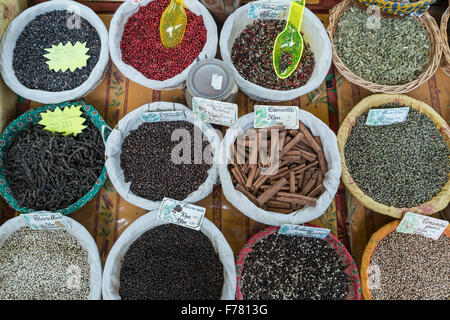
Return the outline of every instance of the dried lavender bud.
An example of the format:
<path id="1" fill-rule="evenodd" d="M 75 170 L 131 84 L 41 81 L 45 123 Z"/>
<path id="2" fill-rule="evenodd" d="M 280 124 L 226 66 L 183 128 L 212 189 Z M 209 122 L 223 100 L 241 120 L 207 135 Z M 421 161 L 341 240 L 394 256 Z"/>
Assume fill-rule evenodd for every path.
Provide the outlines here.
<path id="1" fill-rule="evenodd" d="M 329 247 L 326 241 L 317 239 L 285 235 L 274 233 L 258 241 L 246 258 L 241 278 L 242 284 L 241 291 L 244 299 L 289 300 L 309 300 L 344 299 L 348 293 L 350 281 L 344 272 L 345 268 L 334 249 Z"/>
<path id="2" fill-rule="evenodd" d="M 55 92 L 74 89 L 82 84 L 87 80 L 98 61 L 100 55 L 101 45 L 101 40 L 96 30 L 88 21 L 72 12 L 61 10 L 57 10 L 36 16 L 24 29 L 16 42 L 13 57 L 13 69 L 18 80 L 27 88 Z M 50 48 L 54 45 L 61 43 L 65 46 L 69 41 L 73 46 L 77 41 L 81 43 L 86 43 L 86 48 L 90 48 L 86 54 L 90 56 L 85 67 L 76 70 L 72 72 L 69 70 L 63 72 L 51 70 L 45 62 L 49 60 L 43 56 L 48 53 L 45 49 Z M 73 19 L 78 24 L 72 28 L 69 28 L 68 19 Z"/>
<path id="3" fill-rule="evenodd" d="M 450 238 L 443 235 L 437 240 L 430 239 L 420 235 L 391 232 L 382 240 L 379 243 L 374 251 L 370 261 L 370 266 L 372 270 L 379 269 L 371 274 L 371 277 L 378 277 L 373 282 L 373 287 L 370 289 L 372 298 L 378 300 L 450 300 Z"/>
<path id="4" fill-rule="evenodd" d="M 447 183 L 450 166 L 449 160 L 450 152 L 445 140 L 430 118 L 424 114 L 410 108 L 407 118 L 404 122 L 377 126 L 370 126 L 365 124 L 368 112 L 364 113 L 358 117 L 344 148 L 346 165 L 352 178 L 363 192 L 376 201 L 389 206 L 410 208 L 431 200 L 443 187 Z M 387 104 L 378 107 L 383 108 L 405 107 L 398 104 Z"/>
<path id="5" fill-rule="evenodd" d="M 104 143 L 99 131 L 88 117 L 83 124 L 87 126 L 80 134 L 64 136 L 43 129 L 44 126 L 37 124 L 29 125 L 27 129 L 19 132 L 15 135 L 6 150 L 4 157 L 4 174 L 10 186 L 12 195 L 18 202 L 19 206 L 36 210 L 56 211 L 67 207 L 76 202 L 86 194 L 93 186 L 103 170 L 104 162 Z"/>
<path id="6" fill-rule="evenodd" d="M 284 20 L 267 19 L 262 20 L 258 19 L 244 29 L 236 39 L 233 45 L 231 55 L 232 62 L 241 76 L 245 79 L 253 83 L 266 88 L 277 90 L 289 90 L 301 87 L 307 83 L 311 76 L 314 69 L 315 63 L 314 55 L 311 51 L 308 44 L 304 42 L 304 48 L 302 56 L 297 68 L 290 76 L 285 79 L 280 79 L 276 74 L 273 65 L 273 46 L 276 38 L 280 32 L 284 30 L 286 23 Z"/>
<path id="7" fill-rule="evenodd" d="M 369 29 L 368 22 L 371 15 L 352 5 L 339 19 L 333 39 L 336 52 L 344 64 L 354 73 L 365 80 L 384 85 L 399 85 L 408 83 L 416 79 L 429 63 L 431 56 L 431 42 L 426 29 L 415 17 L 407 16 L 398 19 L 380 18 L 380 24 Z"/>
<path id="8" fill-rule="evenodd" d="M 202 141 L 203 137 L 200 130 L 191 123 L 186 121 L 144 123 L 140 125 L 138 129 L 132 131 L 124 140 L 122 147 L 121 160 L 120 165 L 124 172 L 126 182 L 131 181 L 130 189 L 135 195 L 154 201 L 160 201 L 165 197 L 179 200 L 183 200 L 200 186 L 207 178 L 211 165 L 206 163 L 203 158 L 203 152 L 210 142 Z M 191 155 L 185 158 L 191 163 L 176 164 L 172 159 L 172 151 L 178 144 L 186 142 Z M 171 141 L 172 133 L 176 130 L 186 130 L 190 139 L 190 144 L 183 140 Z M 196 151 L 201 157 L 201 163 L 197 164 L 198 160 L 195 156 Z M 198 131 L 194 135 L 194 128 Z M 184 156 L 181 151 L 180 157 Z"/>
<path id="9" fill-rule="evenodd" d="M 90 268 L 87 251 L 83 249 L 78 240 L 65 230 L 53 230 L 49 231 L 33 230 L 27 226 L 16 231 L 7 238 L 0 248 L 0 299 L 17 300 L 83 300 L 88 298 L 90 291 Z M 79 271 L 79 282 L 71 285 L 68 278 L 74 268 Z"/>
<path id="10" fill-rule="evenodd" d="M 130 246 L 123 259 L 120 271 L 120 283 L 119 294 L 123 300 L 215 300 L 220 299 L 224 282 L 223 267 L 218 254 L 215 250 L 210 240 L 202 232 L 171 224 L 165 224 L 153 228 L 143 234 L 134 242 Z"/>

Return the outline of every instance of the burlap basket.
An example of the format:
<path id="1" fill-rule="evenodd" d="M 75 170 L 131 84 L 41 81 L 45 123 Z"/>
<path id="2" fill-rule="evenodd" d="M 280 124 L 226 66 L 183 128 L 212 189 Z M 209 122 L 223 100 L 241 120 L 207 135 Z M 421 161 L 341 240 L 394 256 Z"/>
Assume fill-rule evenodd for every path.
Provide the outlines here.
<path id="1" fill-rule="evenodd" d="M 445 74 L 450 77 L 450 50 L 448 41 L 447 28 L 450 15 L 450 7 L 448 7 L 444 13 L 441 19 L 440 30 L 443 49 L 443 51 L 441 63 L 441 67 Z"/>
<path id="2" fill-rule="evenodd" d="M 383 240 L 390 233 L 395 231 L 401 220 L 395 220 L 387 224 L 382 227 L 373 234 L 369 240 L 365 248 L 362 259 L 360 270 L 360 275 L 361 283 L 362 295 L 365 300 L 372 300 L 371 292 L 368 286 L 368 269 L 370 265 L 370 261 L 373 254 L 379 242 Z M 446 229 L 443 234 L 450 238 L 450 224 Z"/>
<path id="3" fill-rule="evenodd" d="M 392 86 L 376 84 L 376 83 L 365 80 L 353 73 L 343 62 L 337 54 L 334 45 L 333 36 L 336 30 L 339 20 L 343 13 L 349 9 L 353 4 L 348 0 L 344 0 L 333 8 L 330 12 L 329 22 L 327 31 L 331 40 L 333 51 L 332 56 L 333 62 L 340 74 L 342 74 L 347 80 L 372 92 L 390 93 L 392 94 L 405 93 L 414 90 L 429 79 L 436 71 L 440 61 L 442 53 L 442 41 L 441 41 L 439 29 L 433 17 L 426 13 L 421 17 L 414 17 L 417 19 L 423 24 L 427 31 L 432 45 L 432 52 L 430 60 L 422 73 L 414 80 L 405 84 Z"/>
<path id="4" fill-rule="evenodd" d="M 446 121 L 431 107 L 423 102 L 414 99 L 405 95 L 398 95 L 378 94 L 367 97 L 358 103 L 347 116 L 341 125 L 337 136 L 338 142 L 338 147 L 341 159 L 342 169 L 342 181 L 346 187 L 359 202 L 364 206 L 376 212 L 391 216 L 397 219 L 403 217 L 403 214 L 409 211 L 425 215 L 430 215 L 446 208 L 450 200 L 450 173 L 449 179 L 440 192 L 430 200 L 416 207 L 410 208 L 400 208 L 386 205 L 378 202 L 367 195 L 360 189 L 352 178 L 346 165 L 344 150 L 347 140 L 356 121 L 360 115 L 374 107 L 388 103 L 400 103 L 411 107 L 427 115 L 434 123 L 436 127 L 444 137 L 450 149 L 450 128 Z"/>

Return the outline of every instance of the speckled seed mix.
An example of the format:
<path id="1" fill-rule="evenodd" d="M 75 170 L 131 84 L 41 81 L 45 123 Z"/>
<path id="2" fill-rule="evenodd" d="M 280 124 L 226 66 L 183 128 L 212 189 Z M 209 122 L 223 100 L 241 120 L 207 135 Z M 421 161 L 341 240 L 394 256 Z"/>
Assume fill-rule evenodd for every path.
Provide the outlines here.
<path id="1" fill-rule="evenodd" d="M 424 114 L 410 108 L 407 118 L 404 122 L 387 125 L 371 126 L 365 124 L 368 112 L 363 113 L 357 120 L 346 143 L 344 152 L 346 165 L 352 178 L 363 192 L 376 201 L 390 206 L 410 208 L 422 204 L 438 194 L 447 181 L 450 168 L 449 157 L 450 153 L 445 140 L 430 118 Z M 378 107 L 383 108 L 404 107 L 398 104 L 387 104 Z"/>
<path id="2" fill-rule="evenodd" d="M 171 224 L 165 224 L 153 228 L 143 234 L 134 242 L 130 246 L 123 259 L 120 271 L 120 283 L 119 294 L 123 300 L 215 300 L 220 299 L 224 282 L 223 266 L 210 240 L 202 232 Z"/>
<path id="3" fill-rule="evenodd" d="M 303 237 L 275 234 L 271 234 L 257 242 L 245 260 L 241 278 L 242 284 L 241 291 L 244 299 L 289 300 L 331 300 L 344 299 L 348 293 L 350 281 L 344 271 L 344 266 L 333 248 L 329 247 L 327 242 L 323 240 Z"/>
<path id="4" fill-rule="evenodd" d="M 205 148 L 210 144 L 206 141 L 200 141 L 203 137 L 201 131 L 191 123 L 186 121 L 176 121 L 172 122 L 144 123 L 130 133 L 123 141 L 120 165 L 124 172 L 126 182 L 131 181 L 130 189 L 135 195 L 154 201 L 159 201 L 166 197 L 178 200 L 183 200 L 194 191 L 206 180 L 211 164 L 206 163 L 204 158 L 199 159 L 195 157 L 196 152 L 203 157 Z M 172 151 L 178 146 L 186 146 L 186 152 L 190 152 L 189 163 L 183 163 L 177 164 L 172 161 Z M 171 141 L 172 133 L 177 129 L 185 131 L 190 139 L 190 143 L 182 138 L 176 141 Z M 183 151 L 179 151 L 180 159 L 183 155 Z M 197 132 L 194 133 L 194 127 Z"/>
<path id="5" fill-rule="evenodd" d="M 233 45 L 231 55 L 232 62 L 241 76 L 245 79 L 253 83 L 269 89 L 282 90 L 288 90 L 297 88 L 306 84 L 310 78 L 314 69 L 315 63 L 314 55 L 311 51 L 308 44 L 304 41 L 304 48 L 302 56 L 297 68 L 287 79 L 280 79 L 276 74 L 273 65 L 273 45 L 278 34 L 283 31 L 286 23 L 284 20 L 279 20 L 269 19 L 267 20 L 256 20 L 245 28 L 236 39 Z"/>
<path id="6" fill-rule="evenodd" d="M 25 300 L 83 300 L 88 298 L 90 290 L 90 266 L 88 260 L 88 253 L 74 237 L 65 230 L 39 231 L 24 226 L 7 238 L 0 248 L 0 299 Z"/>
<path id="7" fill-rule="evenodd" d="M 373 288 L 369 288 L 373 299 L 380 300 L 427 300 L 431 299 L 436 300 L 450 300 L 450 239 L 443 234 L 437 241 L 420 235 L 392 232 L 385 237 L 378 245 L 373 253 L 370 261 L 371 271 L 369 274 Z M 374 279 L 378 274 L 376 267 L 379 267 L 379 279 Z"/>
<path id="8" fill-rule="evenodd" d="M 130 65 L 143 74 L 146 78 L 162 81 L 176 76 L 189 66 L 198 56 L 203 49 L 207 39 L 207 33 L 202 16 L 197 16 L 189 10 L 185 8 L 187 19 L 187 24 L 185 33 L 182 42 L 177 46 L 173 48 L 165 48 L 161 41 L 159 27 L 162 14 L 171 1 L 165 0 L 155 0 L 145 6 L 141 6 L 136 13 L 131 16 L 125 25 L 120 45 L 123 62 Z"/>
<path id="9" fill-rule="evenodd" d="M 13 69 L 18 80 L 27 88 L 54 92 L 74 89 L 82 84 L 87 80 L 98 61 L 100 55 L 101 45 L 100 37 L 94 27 L 86 20 L 78 16 L 75 19 L 74 13 L 63 10 L 58 10 L 47 13 L 38 16 L 27 25 L 19 37 L 14 48 L 13 63 Z M 50 70 L 46 62 L 48 59 L 43 56 L 49 52 L 44 50 L 60 43 L 65 45 L 70 41 L 73 46 L 78 41 L 85 44 L 89 50 L 86 54 L 90 56 L 85 67 L 76 70 L 72 72 L 68 69 L 66 72 Z M 79 21 L 79 28 L 74 27 L 78 21 Z"/>

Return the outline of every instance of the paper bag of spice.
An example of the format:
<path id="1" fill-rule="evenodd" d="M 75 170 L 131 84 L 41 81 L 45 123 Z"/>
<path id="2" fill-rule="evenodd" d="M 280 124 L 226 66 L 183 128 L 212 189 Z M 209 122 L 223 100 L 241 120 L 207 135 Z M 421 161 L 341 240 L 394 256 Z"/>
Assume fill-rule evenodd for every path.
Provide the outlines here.
<path id="1" fill-rule="evenodd" d="M 231 149 L 239 136 L 253 129 L 254 117 L 253 113 L 240 117 L 235 128 L 229 128 L 222 143 L 220 151 L 214 161 L 219 164 L 219 172 L 224 195 L 237 209 L 252 219 L 265 224 L 275 225 L 288 224 L 301 224 L 317 218 L 325 212 L 336 194 L 340 179 L 341 168 L 336 136 L 327 125 L 310 113 L 299 109 L 299 118 L 301 122 L 299 133 L 286 144 L 282 143 L 284 147 L 280 152 L 279 158 L 280 166 L 272 172 L 266 172 L 266 175 L 259 175 L 264 179 L 256 180 L 253 185 L 259 188 L 265 188 L 262 183 L 269 183 L 266 190 L 256 198 L 244 188 L 237 184 L 237 190 L 234 184 L 234 174 L 230 170 L 231 158 L 235 162 L 231 155 Z M 320 159 L 321 167 L 319 163 L 319 158 L 309 158 L 315 156 L 313 148 L 311 152 L 302 153 L 312 161 L 308 164 L 293 164 L 288 168 L 283 166 L 283 161 L 291 161 L 290 157 L 300 158 L 296 152 L 290 149 L 304 138 L 304 134 L 300 132 L 304 124 L 312 135 L 308 138 L 314 140 L 313 145 L 316 141 L 313 136 L 320 137 L 322 146 L 316 145 L 317 150 L 323 151 L 323 159 Z M 296 198 L 292 202 L 305 205 L 301 208 L 289 208 L 288 212 L 282 209 L 276 211 L 265 209 L 266 200 L 272 201 L 273 196 Z M 294 196 L 292 191 L 297 190 L 298 181 L 302 172 L 305 176 L 301 184 L 304 194 L 299 193 Z M 245 187 L 252 170 L 247 173 L 247 178 L 243 178 Z M 295 182 L 291 183 L 292 177 L 289 171 L 295 173 Z M 259 153 L 263 156 L 269 152 L 260 149 Z M 317 198 L 307 197 L 312 191 Z M 316 165 L 314 172 L 306 170 Z M 313 189 L 317 187 L 320 192 L 316 194 Z M 316 177 L 306 177 L 307 174 L 314 174 Z M 317 179 L 321 179 L 321 183 L 317 184 Z M 266 148 L 273 148 L 272 143 Z M 283 139 L 287 141 L 287 135 Z M 278 130 L 274 130 L 275 135 Z"/>

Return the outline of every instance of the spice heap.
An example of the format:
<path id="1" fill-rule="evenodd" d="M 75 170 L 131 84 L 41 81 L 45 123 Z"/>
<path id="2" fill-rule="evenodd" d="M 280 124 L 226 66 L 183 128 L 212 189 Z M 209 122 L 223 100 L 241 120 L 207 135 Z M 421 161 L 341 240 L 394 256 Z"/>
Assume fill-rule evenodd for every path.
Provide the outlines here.
<path id="1" fill-rule="evenodd" d="M 125 25 L 120 46 L 123 62 L 130 65 L 143 74 L 146 78 L 161 81 L 171 78 L 179 74 L 191 64 L 198 56 L 203 49 L 207 39 L 207 31 L 204 25 L 203 18 L 196 15 L 186 8 L 187 22 L 186 30 L 182 41 L 179 45 L 173 48 L 166 48 L 161 41 L 159 27 L 162 14 L 171 1 L 167 0 L 154 0 L 147 5 L 139 7 L 138 11 L 129 18 Z"/>
<path id="2" fill-rule="evenodd" d="M 23 227 L 14 232 L 11 236 L 7 238 L 0 248 L 0 299 L 23 300 L 79 300 L 88 298 L 90 290 L 90 268 L 87 252 L 75 238 L 65 230 L 39 231 L 27 227 Z M 68 278 L 73 270 L 74 276 L 79 275 L 77 283 L 70 283 Z"/>
<path id="3" fill-rule="evenodd" d="M 81 134 L 65 136 L 45 130 L 41 124 L 31 124 L 24 130 L 17 133 L 6 149 L 4 156 L 4 174 L 10 186 L 12 195 L 18 202 L 19 206 L 38 210 L 55 211 L 65 208 L 79 200 L 91 189 L 103 170 L 104 162 L 104 143 L 99 131 L 88 118 L 84 123 L 85 127 Z"/>
<path id="4" fill-rule="evenodd" d="M 204 149 L 211 147 L 207 141 L 203 141 L 203 135 L 199 128 L 186 121 L 143 123 L 135 130 L 131 131 L 129 135 L 124 139 L 120 161 L 121 168 L 123 169 L 126 182 L 131 182 L 130 191 L 139 196 L 154 201 L 161 201 L 165 196 L 177 200 L 183 200 L 200 186 L 207 178 L 211 164 L 206 162 Z M 184 133 L 181 142 L 171 140 L 172 135 L 175 131 Z"/>
<path id="5" fill-rule="evenodd" d="M 245 300 L 257 300 L 332 300 L 345 299 L 349 291 L 350 281 L 344 271 L 345 268 L 334 249 L 329 247 L 327 242 L 323 240 L 274 233 L 258 241 L 246 257 L 241 279 L 241 292 Z"/>
<path id="6" fill-rule="evenodd" d="M 96 30 L 88 21 L 73 13 L 63 10 L 59 10 L 46 13 L 38 16 L 26 26 L 17 40 L 13 56 L 13 69 L 18 80 L 26 87 L 32 89 L 54 92 L 70 90 L 80 86 L 87 80 L 98 61 L 101 49 L 101 40 Z M 50 70 L 49 65 L 45 62 L 49 60 L 43 56 L 49 53 L 45 50 L 61 44 L 66 46 L 69 42 L 74 45 L 78 42 L 86 44 L 88 58 L 86 66 L 74 70 L 58 71 Z M 69 21 L 73 20 L 75 24 L 72 29 Z"/>
<path id="7" fill-rule="evenodd" d="M 300 209 L 305 206 L 314 206 L 324 187 L 322 183 L 325 174 L 328 170 L 320 137 L 314 137 L 306 126 L 300 121 L 300 130 L 286 130 L 282 128 L 254 129 L 237 138 L 231 152 L 234 156 L 234 164 L 229 166 L 235 188 L 242 193 L 257 206 L 267 210 L 288 213 Z"/>
<path id="8" fill-rule="evenodd" d="M 408 83 L 416 79 L 429 63 L 431 55 L 432 46 L 426 29 L 415 17 L 407 16 L 397 19 L 381 18 L 379 28 L 376 24 L 373 28 L 368 27 L 369 14 L 352 5 L 340 18 L 333 39 L 336 52 L 344 64 L 354 73 L 365 80 L 382 85 L 399 85 Z"/>
<path id="9" fill-rule="evenodd" d="M 310 78 L 314 69 L 315 63 L 314 55 L 311 51 L 308 44 L 304 42 L 304 48 L 302 56 L 297 68 L 290 76 L 284 79 L 280 79 L 276 74 L 273 65 L 273 47 L 275 40 L 279 33 L 283 31 L 286 23 L 284 20 L 265 20 L 258 19 L 244 29 L 236 39 L 232 47 L 231 58 L 234 65 L 241 76 L 245 79 L 255 84 L 269 89 L 280 90 L 288 90 L 298 88 L 306 84 Z M 285 60 L 289 60 L 288 56 L 283 58 L 283 65 L 285 65 Z"/>
<path id="10" fill-rule="evenodd" d="M 215 300 L 220 299 L 224 282 L 223 266 L 210 240 L 202 232 L 171 224 L 164 224 L 151 229 L 143 234 L 134 242 L 130 246 L 123 259 L 120 271 L 120 283 L 119 294 L 123 300 Z"/>
<path id="11" fill-rule="evenodd" d="M 363 192 L 376 201 L 389 206 L 412 208 L 430 200 L 437 195 L 447 182 L 450 169 L 449 157 L 450 153 L 445 140 L 430 118 L 410 107 L 407 117 L 404 122 L 376 126 L 366 125 L 368 111 L 358 117 L 344 148 L 346 165 L 352 178 Z M 376 108 L 383 108 L 406 107 L 399 104 L 385 104 Z"/>
<path id="12" fill-rule="evenodd" d="M 379 243 L 374 251 L 370 261 L 370 268 L 379 268 L 379 278 L 373 282 L 373 288 L 370 289 L 372 298 L 378 300 L 450 300 L 450 239 L 443 234 L 437 241 L 420 235 L 391 232 Z"/>

